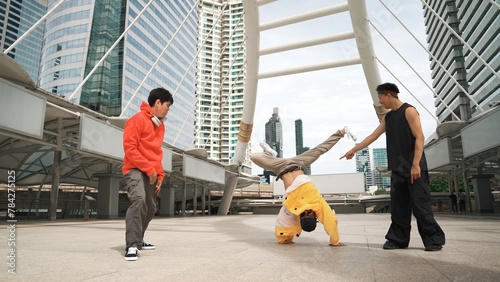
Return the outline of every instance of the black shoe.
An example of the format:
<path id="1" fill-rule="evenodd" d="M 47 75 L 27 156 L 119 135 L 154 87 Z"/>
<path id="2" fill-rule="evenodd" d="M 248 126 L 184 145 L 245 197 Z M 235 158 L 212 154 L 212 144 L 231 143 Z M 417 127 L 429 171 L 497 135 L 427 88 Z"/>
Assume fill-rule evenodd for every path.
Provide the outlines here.
<path id="1" fill-rule="evenodd" d="M 384 243 L 383 248 L 384 249 L 391 250 L 395 249 L 399 249 L 400 247 L 396 242 L 389 240 L 388 240 Z"/>
<path id="2" fill-rule="evenodd" d="M 143 241 L 142 247 L 141 250 L 155 250 L 155 246 L 152 244 L 147 243 Z"/>
<path id="3" fill-rule="evenodd" d="M 425 247 L 425 251 L 440 251 L 442 249 L 442 245 L 430 245 Z"/>
<path id="4" fill-rule="evenodd" d="M 139 251 L 135 245 L 128 248 L 124 258 L 128 261 L 136 261 L 138 258 Z"/>

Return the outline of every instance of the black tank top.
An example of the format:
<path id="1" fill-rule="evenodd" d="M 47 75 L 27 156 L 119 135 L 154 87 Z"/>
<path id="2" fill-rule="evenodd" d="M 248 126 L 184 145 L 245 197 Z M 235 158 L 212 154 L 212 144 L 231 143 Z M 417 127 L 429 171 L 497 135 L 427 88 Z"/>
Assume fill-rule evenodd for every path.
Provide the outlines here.
<path id="1" fill-rule="evenodd" d="M 409 173 L 411 170 L 414 154 L 416 138 L 413 135 L 405 116 L 405 112 L 408 107 L 414 107 L 406 102 L 401 107 L 395 111 L 391 111 L 385 115 L 386 129 L 386 139 L 388 163 L 388 170 Z M 421 171 L 427 171 L 427 164 L 424 153 L 422 153 L 420 164 Z"/>

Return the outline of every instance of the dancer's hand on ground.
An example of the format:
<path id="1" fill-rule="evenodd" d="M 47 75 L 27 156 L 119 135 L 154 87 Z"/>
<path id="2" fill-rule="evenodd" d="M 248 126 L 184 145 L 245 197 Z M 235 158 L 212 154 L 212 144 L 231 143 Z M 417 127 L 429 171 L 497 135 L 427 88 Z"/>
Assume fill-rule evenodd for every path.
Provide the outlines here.
<path id="1" fill-rule="evenodd" d="M 341 243 L 340 242 L 336 245 L 330 244 L 328 245 L 330 246 L 336 247 L 347 246 L 347 244 Z"/>

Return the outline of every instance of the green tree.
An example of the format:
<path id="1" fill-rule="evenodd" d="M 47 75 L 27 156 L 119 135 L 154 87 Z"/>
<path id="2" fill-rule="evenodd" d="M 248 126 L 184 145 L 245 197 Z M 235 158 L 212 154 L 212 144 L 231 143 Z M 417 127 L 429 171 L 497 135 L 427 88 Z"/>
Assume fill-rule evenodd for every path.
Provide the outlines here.
<path id="1" fill-rule="evenodd" d="M 430 183 L 430 188 L 431 192 L 449 192 L 448 183 L 448 179 L 442 176 L 438 176 L 431 182 Z"/>
<path id="2" fill-rule="evenodd" d="M 374 195 L 380 195 L 387 194 L 390 193 L 385 190 L 387 189 L 377 189 L 374 193 Z"/>
<path id="3" fill-rule="evenodd" d="M 431 182 L 430 183 L 430 188 L 431 192 L 449 192 L 448 181 L 447 177 L 442 176 L 438 176 Z M 463 178 L 459 178 L 459 188 L 461 191 L 465 191 L 464 188 L 464 183 Z M 473 187 L 471 183 L 469 181 L 468 186 L 469 191 L 473 191 Z M 453 192 L 454 190 L 454 186 L 452 186 Z"/>

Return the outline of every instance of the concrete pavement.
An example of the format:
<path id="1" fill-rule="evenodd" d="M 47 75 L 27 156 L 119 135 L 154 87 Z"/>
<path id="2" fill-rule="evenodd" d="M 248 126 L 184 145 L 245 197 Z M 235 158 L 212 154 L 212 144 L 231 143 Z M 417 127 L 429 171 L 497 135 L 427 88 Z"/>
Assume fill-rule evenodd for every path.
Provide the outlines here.
<path id="1" fill-rule="evenodd" d="M 0 281 L 242 281 L 500 281 L 500 217 L 492 215 L 455 215 L 437 213 L 436 218 L 446 234 L 447 243 L 441 252 L 425 252 L 414 221 L 409 248 L 400 250 L 383 250 L 384 236 L 390 223 L 390 214 L 338 214 L 341 242 L 349 245 L 345 247 L 328 247 L 328 237 L 320 224 L 314 232 L 304 233 L 291 245 L 278 245 L 274 237 L 274 215 L 245 215 L 154 218 L 146 234 L 146 241 L 156 245 L 156 251 L 142 251 L 138 261 L 132 262 L 124 260 L 124 220 L 56 221 L 33 221 L 17 222 L 15 229 L 5 227 L 0 229 Z M 14 265 L 9 264 L 12 260 L 12 252 L 16 255 Z M 8 243 L 15 241 L 15 253 Z M 16 274 L 9 273 L 14 266 Z"/>

